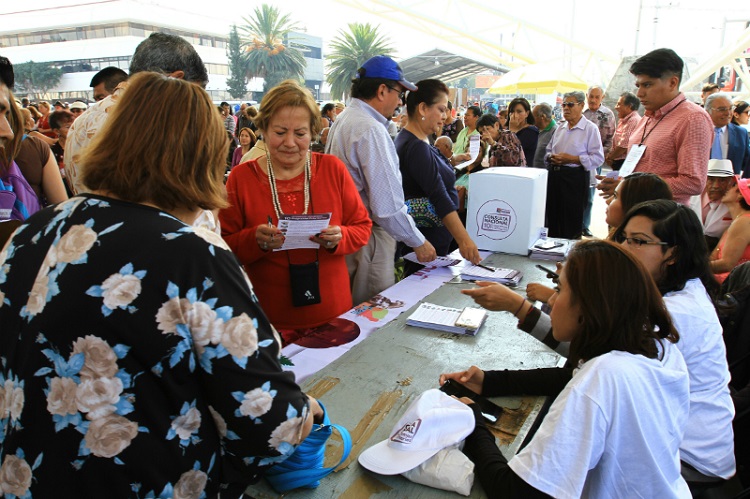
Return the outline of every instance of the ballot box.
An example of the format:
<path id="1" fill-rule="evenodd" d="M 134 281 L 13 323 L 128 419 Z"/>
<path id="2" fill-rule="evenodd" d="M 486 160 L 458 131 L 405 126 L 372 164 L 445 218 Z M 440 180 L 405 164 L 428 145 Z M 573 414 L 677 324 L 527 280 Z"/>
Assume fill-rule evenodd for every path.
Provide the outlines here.
<path id="1" fill-rule="evenodd" d="M 470 175 L 466 225 L 467 230 L 479 249 L 527 256 L 530 247 L 539 237 L 544 224 L 548 172 L 544 169 L 517 167 L 494 167 Z"/>

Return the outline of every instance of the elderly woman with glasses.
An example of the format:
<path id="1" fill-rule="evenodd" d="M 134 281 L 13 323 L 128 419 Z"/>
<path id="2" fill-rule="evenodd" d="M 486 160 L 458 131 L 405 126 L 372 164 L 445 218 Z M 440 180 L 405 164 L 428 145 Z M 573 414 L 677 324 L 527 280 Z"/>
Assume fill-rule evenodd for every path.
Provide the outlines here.
<path id="1" fill-rule="evenodd" d="M 588 198 L 590 171 L 604 164 L 604 154 L 598 126 L 583 116 L 585 94 L 580 91 L 566 93 L 562 104 L 564 121 L 555 131 L 546 151 L 545 162 L 549 170 L 546 206 L 546 223 L 551 237 L 559 237 L 572 239 L 579 238 L 583 230 L 584 211 Z"/>

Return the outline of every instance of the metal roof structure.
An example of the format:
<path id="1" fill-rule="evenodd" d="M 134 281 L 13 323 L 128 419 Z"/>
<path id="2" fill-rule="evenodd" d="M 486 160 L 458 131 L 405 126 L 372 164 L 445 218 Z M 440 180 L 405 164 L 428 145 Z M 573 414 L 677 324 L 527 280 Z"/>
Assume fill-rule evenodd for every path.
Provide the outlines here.
<path id="1" fill-rule="evenodd" d="M 486 63 L 438 49 L 434 49 L 416 56 L 405 59 L 399 62 L 407 79 L 414 82 L 429 78 L 445 81 L 450 81 L 490 71 L 506 72 L 510 69 L 501 65 Z"/>

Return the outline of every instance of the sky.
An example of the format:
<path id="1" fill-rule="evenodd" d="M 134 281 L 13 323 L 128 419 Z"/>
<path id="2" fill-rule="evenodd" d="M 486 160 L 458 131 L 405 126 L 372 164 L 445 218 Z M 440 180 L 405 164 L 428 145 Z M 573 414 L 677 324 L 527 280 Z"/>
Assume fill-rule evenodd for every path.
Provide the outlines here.
<path id="1" fill-rule="evenodd" d="M 704 0 L 621 0 L 615 3 L 607 0 L 529 0 L 524 2 L 456 0 L 314 0 L 312 10 L 308 1 L 294 0 L 277 4 L 291 14 L 293 19 L 305 24 L 309 33 L 324 38 L 324 47 L 350 22 L 369 22 L 378 26 L 393 43 L 396 57 L 407 58 L 437 48 L 487 62 L 495 55 L 508 66 L 524 64 L 523 59 L 555 65 L 575 72 L 590 82 L 608 83 L 622 56 L 641 55 L 655 48 L 671 47 L 693 66 L 711 58 L 723 45 L 732 44 L 750 21 L 750 1 L 732 2 L 731 11 L 724 6 Z M 211 0 L 217 7 L 212 14 L 238 23 L 252 8 L 250 3 L 233 0 Z M 475 49 L 472 36 L 494 46 L 484 53 Z M 571 40 L 580 47 L 573 49 L 562 40 Z M 514 50 L 520 57 L 516 57 L 499 47 Z M 369 11 L 385 12 L 387 17 L 381 17 Z M 590 49 L 597 50 L 591 58 Z"/>
<path id="2" fill-rule="evenodd" d="M 733 1 L 731 10 L 705 0 L 621 0 L 614 2 L 603 0 L 529 0 L 521 2 L 458 0 L 286 0 L 282 2 L 271 1 L 303 26 L 309 34 L 323 37 L 325 51 L 328 43 L 350 22 L 368 22 L 378 26 L 394 45 L 396 58 L 412 57 L 431 49 L 438 48 L 486 62 L 499 62 L 510 67 L 531 61 L 564 67 L 584 76 L 590 81 L 607 81 L 622 56 L 640 55 L 658 47 L 670 47 L 684 58 L 700 63 L 708 59 L 724 45 L 734 41 L 750 20 L 750 0 Z M 142 5 L 157 4 L 198 13 L 217 31 L 228 30 L 232 24 L 240 24 L 260 2 L 244 0 L 212 0 L 206 3 L 195 0 L 134 0 Z M 35 0 L 34 8 L 87 3 L 93 0 Z M 477 49 L 473 39 L 491 44 L 484 51 Z M 3 1 L 0 13 L 18 9 Z M 579 45 L 573 50 L 564 38 Z M 590 49 L 597 50 L 593 57 L 589 58 Z M 384 18 L 371 11 L 387 13 Z"/>

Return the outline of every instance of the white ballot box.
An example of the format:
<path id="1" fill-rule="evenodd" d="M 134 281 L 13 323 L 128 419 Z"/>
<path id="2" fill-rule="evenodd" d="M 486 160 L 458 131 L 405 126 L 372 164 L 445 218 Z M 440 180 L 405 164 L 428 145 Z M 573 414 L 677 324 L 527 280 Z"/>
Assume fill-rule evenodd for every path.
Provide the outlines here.
<path id="1" fill-rule="evenodd" d="M 479 249 L 527 256 L 530 246 L 539 238 L 540 230 L 544 225 L 548 171 L 537 168 L 509 167 L 494 167 L 470 175 L 466 228 Z"/>

